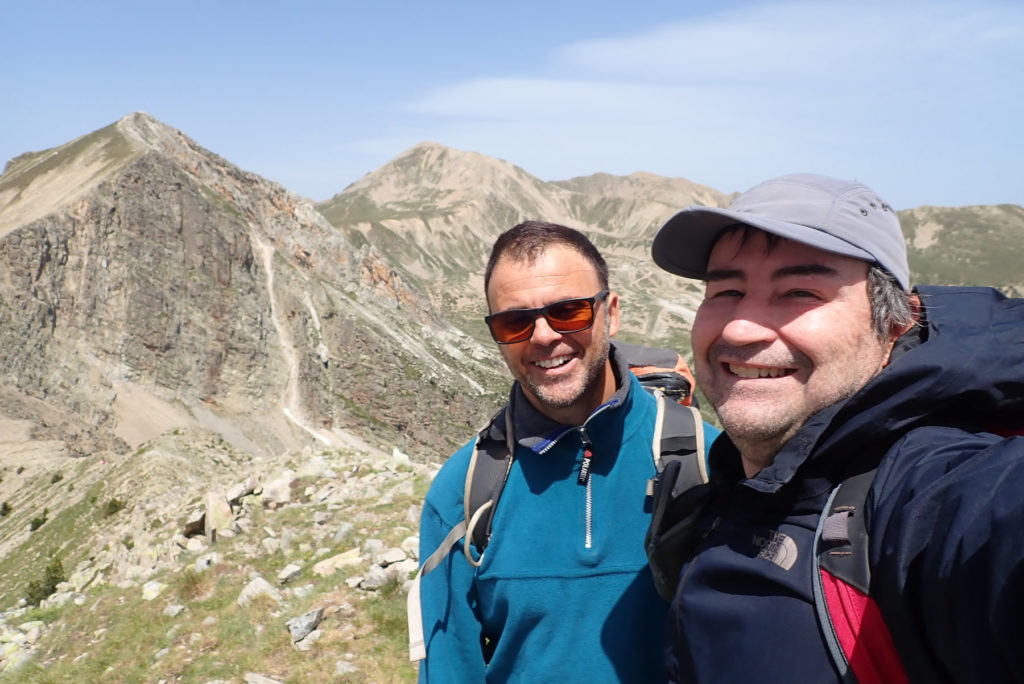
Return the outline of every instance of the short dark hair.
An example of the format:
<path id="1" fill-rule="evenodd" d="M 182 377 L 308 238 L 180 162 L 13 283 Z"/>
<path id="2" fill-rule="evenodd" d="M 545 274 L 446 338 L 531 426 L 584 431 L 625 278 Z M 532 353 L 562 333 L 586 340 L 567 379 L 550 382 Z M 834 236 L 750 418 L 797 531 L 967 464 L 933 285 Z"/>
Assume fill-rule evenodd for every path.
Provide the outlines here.
<path id="1" fill-rule="evenodd" d="M 531 263 L 535 262 L 545 250 L 554 245 L 564 245 L 575 250 L 594 266 L 601 289 L 608 289 L 608 268 L 606 262 L 592 242 L 580 231 L 559 224 L 536 221 L 527 221 L 517 225 L 501 234 L 494 243 L 484 274 L 484 289 L 485 295 L 494 270 L 499 261 L 504 258 Z"/>

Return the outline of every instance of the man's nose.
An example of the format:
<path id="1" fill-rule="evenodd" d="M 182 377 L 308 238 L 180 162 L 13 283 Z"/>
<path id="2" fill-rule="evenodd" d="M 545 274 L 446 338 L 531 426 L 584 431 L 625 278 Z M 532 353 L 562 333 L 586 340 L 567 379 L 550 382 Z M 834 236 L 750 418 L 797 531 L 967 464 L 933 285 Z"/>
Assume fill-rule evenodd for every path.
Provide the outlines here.
<path id="1" fill-rule="evenodd" d="M 549 344 L 556 341 L 564 335 L 556 331 L 551 327 L 545 316 L 541 315 L 536 318 L 534 325 L 534 329 L 530 339 L 534 343 L 540 345 Z"/>
<path id="2" fill-rule="evenodd" d="M 725 324 L 722 331 L 722 340 L 733 346 L 741 346 L 775 341 L 778 336 L 777 326 L 771 315 L 763 304 L 754 302 L 743 302 L 735 308 L 731 317 Z"/>

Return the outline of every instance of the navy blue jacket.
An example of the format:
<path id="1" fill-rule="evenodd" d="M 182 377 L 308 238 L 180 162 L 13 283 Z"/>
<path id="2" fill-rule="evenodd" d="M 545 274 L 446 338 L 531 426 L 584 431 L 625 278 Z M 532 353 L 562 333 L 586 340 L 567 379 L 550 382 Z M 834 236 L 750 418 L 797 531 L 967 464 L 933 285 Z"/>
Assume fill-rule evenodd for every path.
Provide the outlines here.
<path id="1" fill-rule="evenodd" d="M 839 682 L 813 609 L 813 532 L 831 489 L 844 478 L 879 466 L 867 503 L 865 520 L 870 537 L 871 597 L 877 602 L 911 682 L 1024 682 L 1024 437 L 1002 438 L 989 430 L 1024 427 L 1024 300 L 1008 299 L 988 288 L 922 288 L 918 290 L 925 305 L 925 324 L 898 341 L 889 366 L 852 397 L 814 415 L 778 453 L 772 465 L 745 480 L 737 450 L 723 434 L 711 451 L 712 501 L 701 523 L 704 538 L 695 556 L 684 565 L 670 614 L 668 667 L 675 682 Z"/>

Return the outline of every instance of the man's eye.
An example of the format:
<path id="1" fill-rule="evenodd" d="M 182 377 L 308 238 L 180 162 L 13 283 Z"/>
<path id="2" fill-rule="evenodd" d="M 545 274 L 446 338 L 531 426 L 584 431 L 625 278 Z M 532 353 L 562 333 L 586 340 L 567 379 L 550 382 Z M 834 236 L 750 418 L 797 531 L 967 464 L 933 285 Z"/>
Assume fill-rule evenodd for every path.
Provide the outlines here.
<path id="1" fill-rule="evenodd" d="M 806 290 L 791 290 L 786 293 L 785 296 L 795 298 L 817 298 L 816 294 L 810 291 Z"/>
<path id="2" fill-rule="evenodd" d="M 742 297 L 744 292 L 734 289 L 723 289 L 708 293 L 708 298 L 721 298 Z"/>

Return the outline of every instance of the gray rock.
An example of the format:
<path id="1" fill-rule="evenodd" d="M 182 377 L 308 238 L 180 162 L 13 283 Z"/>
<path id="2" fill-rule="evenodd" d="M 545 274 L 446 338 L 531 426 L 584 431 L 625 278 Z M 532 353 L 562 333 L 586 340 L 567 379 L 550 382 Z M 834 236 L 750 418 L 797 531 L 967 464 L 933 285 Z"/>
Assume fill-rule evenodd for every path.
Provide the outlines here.
<path id="1" fill-rule="evenodd" d="M 159 596 L 162 591 L 166 588 L 166 585 L 156 580 L 147 582 L 143 585 L 142 598 L 148 601 L 152 600 Z"/>
<path id="2" fill-rule="evenodd" d="M 317 608 L 301 616 L 289 619 L 286 623 L 290 633 L 293 642 L 298 642 L 302 640 L 315 630 L 322 620 L 324 611 L 323 608 Z"/>
<path id="3" fill-rule="evenodd" d="M 349 522 L 342 522 L 335 533 L 332 538 L 332 543 L 338 544 L 345 540 L 353 529 L 354 525 Z"/>
<path id="4" fill-rule="evenodd" d="M 402 549 L 391 547 L 376 552 L 373 556 L 373 562 L 384 567 L 407 560 L 407 555 Z"/>
<path id="5" fill-rule="evenodd" d="M 292 581 L 299 576 L 302 570 L 302 566 L 293 563 L 288 565 L 280 571 L 277 577 L 278 583 L 282 585 Z"/>
<path id="6" fill-rule="evenodd" d="M 361 555 L 358 548 L 354 548 L 347 551 L 329 558 L 320 561 L 315 564 L 313 568 L 314 575 L 322 576 L 328 576 L 332 574 L 341 567 L 356 565 L 361 562 Z"/>
<path id="7" fill-rule="evenodd" d="M 233 528 L 233 515 L 230 504 L 223 494 L 219 492 L 208 492 L 205 498 L 205 532 L 208 540 L 213 543 L 216 539 L 217 534 Z"/>
<path id="8" fill-rule="evenodd" d="M 400 543 L 400 548 L 404 551 L 411 557 L 418 559 L 419 547 L 419 535 L 407 537 Z"/>
<path id="9" fill-rule="evenodd" d="M 316 643 L 321 637 L 323 633 L 319 630 L 314 630 L 301 640 L 293 643 L 293 646 L 300 651 L 310 651 Z"/>
<path id="10" fill-rule="evenodd" d="M 398 582 L 403 583 L 416 573 L 419 568 L 419 562 L 411 559 L 406 559 L 397 563 L 387 566 L 386 571 L 389 577 L 397 580 Z"/>
<path id="11" fill-rule="evenodd" d="M 262 494 L 263 503 L 277 505 L 287 503 L 291 500 L 291 483 L 295 478 L 295 473 L 290 470 L 286 470 L 282 475 L 264 484 Z"/>
<path id="12" fill-rule="evenodd" d="M 222 558 L 220 553 L 216 552 L 210 552 L 197 558 L 194 565 L 195 572 L 200 573 L 221 562 Z"/>
<path id="13" fill-rule="evenodd" d="M 185 609 L 185 606 L 180 604 L 172 604 L 167 606 L 163 612 L 163 615 L 170 617 L 176 617 L 182 613 Z"/>
<path id="14" fill-rule="evenodd" d="M 391 575 L 383 568 L 374 564 L 369 570 L 359 585 L 360 588 L 372 591 L 375 591 L 388 582 Z"/>
<path id="15" fill-rule="evenodd" d="M 358 673 L 360 668 L 345 660 L 340 660 L 336 662 L 336 667 L 335 671 L 336 675 L 341 676 Z"/>
<path id="16" fill-rule="evenodd" d="M 190 537 L 186 545 L 186 550 L 193 553 L 200 553 L 205 551 L 208 547 L 201 537 Z"/>
<path id="17" fill-rule="evenodd" d="M 294 596 L 298 598 L 303 598 L 312 594 L 315 590 L 315 585 L 310 583 L 303 586 L 294 588 L 292 591 Z"/>
<path id="18" fill-rule="evenodd" d="M 243 679 L 246 684 L 283 684 L 278 680 L 274 679 L 261 674 L 249 672 L 244 675 Z"/>
<path id="19" fill-rule="evenodd" d="M 259 483 L 259 475 L 253 472 L 246 481 L 234 484 L 225 491 L 225 497 L 230 504 L 234 505 L 238 504 L 243 497 L 248 496 L 254 493 Z"/>
<path id="20" fill-rule="evenodd" d="M 281 602 L 284 599 L 281 593 L 262 577 L 258 576 L 253 579 L 244 587 L 236 601 L 239 606 L 246 607 L 254 599 L 261 596 L 267 597 L 277 602 Z"/>

